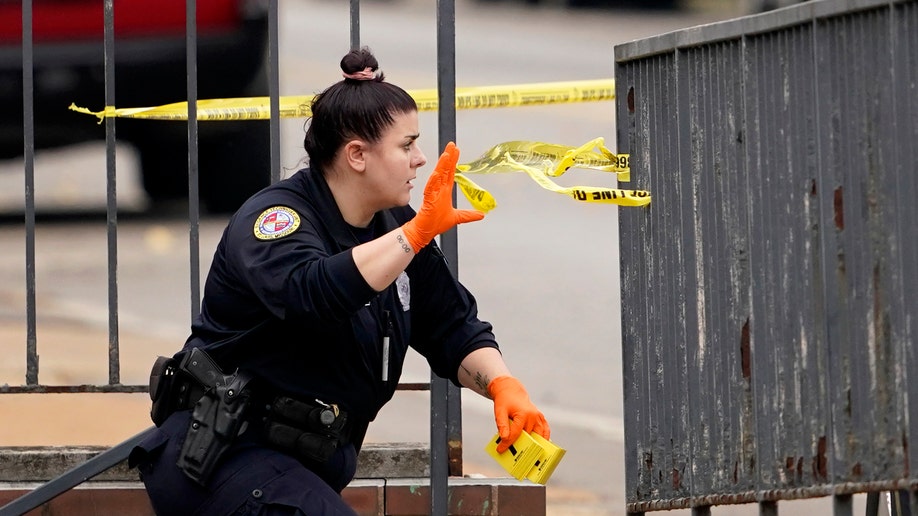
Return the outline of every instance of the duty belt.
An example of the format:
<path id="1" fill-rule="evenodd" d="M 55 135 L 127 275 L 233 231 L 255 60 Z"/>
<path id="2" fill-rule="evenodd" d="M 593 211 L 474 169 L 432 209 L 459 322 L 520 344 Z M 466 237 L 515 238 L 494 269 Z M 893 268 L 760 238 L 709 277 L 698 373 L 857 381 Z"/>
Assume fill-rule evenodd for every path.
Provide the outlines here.
<path id="1" fill-rule="evenodd" d="M 351 426 L 346 413 L 336 405 L 316 400 L 305 400 L 283 395 L 275 395 L 262 384 L 257 385 L 253 376 L 239 369 L 230 375 L 225 375 L 208 354 L 199 348 L 192 348 L 176 366 L 176 359 L 164 357 L 158 359 L 151 374 L 150 395 L 153 401 L 151 413 L 154 422 L 158 427 L 173 411 L 193 409 L 191 421 L 177 465 L 192 479 L 203 485 L 235 438 L 250 426 L 256 426 L 268 444 L 305 462 L 324 463 L 333 455 L 337 448 L 349 442 Z"/>

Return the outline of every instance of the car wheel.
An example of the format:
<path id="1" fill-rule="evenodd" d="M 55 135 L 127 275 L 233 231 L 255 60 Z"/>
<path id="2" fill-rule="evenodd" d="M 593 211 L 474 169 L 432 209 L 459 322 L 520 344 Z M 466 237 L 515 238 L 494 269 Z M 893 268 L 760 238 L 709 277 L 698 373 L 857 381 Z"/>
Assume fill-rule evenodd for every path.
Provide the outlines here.
<path id="1" fill-rule="evenodd" d="M 256 121 L 205 123 L 199 125 L 199 169 L 201 173 L 201 197 L 210 212 L 224 213 L 233 212 L 251 195 L 270 184 L 270 144 L 269 121 Z M 214 124 L 224 124 L 229 126 L 220 131 Z"/>
<path id="2" fill-rule="evenodd" d="M 236 122 L 203 122 L 198 124 L 198 149 L 199 195 L 205 209 L 212 213 L 228 213 L 234 211 L 250 196 L 270 183 L 270 142 L 268 121 L 240 121 Z M 130 120 L 124 131 L 118 130 L 139 150 L 143 186 L 153 205 L 167 205 L 177 200 L 185 200 L 188 196 L 188 163 L 187 124 L 180 122 Z"/>
<path id="3" fill-rule="evenodd" d="M 187 169 L 188 171 L 187 137 L 171 128 L 167 131 L 142 130 L 139 126 L 137 132 L 142 134 L 134 135 L 133 127 L 144 124 L 151 128 L 153 124 L 164 124 L 173 122 L 145 121 L 132 121 L 120 122 L 117 130 L 119 134 L 131 135 L 128 139 L 137 149 L 139 153 L 143 188 L 153 204 L 158 205 L 171 201 L 187 198 L 188 190 Z M 126 125 L 123 130 L 121 125 Z"/>

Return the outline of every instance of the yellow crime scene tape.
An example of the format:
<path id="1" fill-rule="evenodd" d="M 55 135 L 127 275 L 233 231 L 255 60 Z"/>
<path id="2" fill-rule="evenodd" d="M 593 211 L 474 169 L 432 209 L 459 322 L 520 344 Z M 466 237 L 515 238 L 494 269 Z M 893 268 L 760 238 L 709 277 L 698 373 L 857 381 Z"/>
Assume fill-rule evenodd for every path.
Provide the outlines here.
<path id="1" fill-rule="evenodd" d="M 496 207 L 496 201 L 491 194 L 468 178 L 467 174 L 487 174 L 513 172 L 524 172 L 543 188 L 550 191 L 568 195 L 580 202 L 612 204 L 623 206 L 644 206 L 650 203 L 651 197 L 648 191 L 588 186 L 562 187 L 549 178 L 560 176 L 572 168 L 581 168 L 616 173 L 618 181 L 625 182 L 630 181 L 629 154 L 613 154 L 604 144 L 604 139 L 599 137 L 578 147 L 574 147 L 540 142 L 518 141 L 507 142 L 496 145 L 475 161 L 457 166 L 456 184 L 474 208 L 487 213 Z"/>
<path id="2" fill-rule="evenodd" d="M 603 138 L 597 138 L 577 148 L 540 142 L 515 141 L 496 145 L 476 161 L 459 166 L 455 182 L 475 209 L 487 212 L 496 207 L 496 201 L 491 194 L 468 178 L 467 174 L 524 172 L 544 189 L 569 196 L 580 202 L 612 204 L 623 206 L 643 206 L 650 203 L 650 194 L 646 191 L 587 186 L 562 187 L 549 178 L 561 175 L 571 168 L 584 168 L 616 173 L 618 181 L 627 182 L 630 178 L 628 155 L 611 153 L 605 146 Z M 479 109 L 614 100 L 614 79 L 589 80 L 457 88 L 455 107 L 459 109 Z M 270 97 L 249 97 L 197 100 L 197 121 L 259 120 L 270 119 Z M 154 107 L 122 108 L 107 106 L 103 111 L 94 111 L 71 104 L 70 110 L 96 116 L 100 123 L 106 118 L 116 117 L 157 120 L 184 121 L 188 119 L 188 102 L 178 102 Z M 307 118 L 311 116 L 311 104 L 315 95 L 283 96 L 279 98 L 279 114 L 281 118 Z M 438 89 L 407 90 L 417 103 L 419 111 L 434 111 L 439 108 Z"/>
<path id="3" fill-rule="evenodd" d="M 567 103 L 604 101 L 615 99 L 614 80 L 609 79 L 456 88 L 456 109 L 475 109 Z M 205 99 L 197 101 L 197 121 L 255 120 L 270 119 L 270 97 L 248 97 L 247 98 Z M 98 117 L 100 122 L 109 117 L 116 117 L 179 121 L 188 119 L 188 102 L 178 102 L 154 107 L 120 108 L 109 106 L 101 111 L 94 111 L 71 104 L 70 110 Z M 279 98 L 279 113 L 281 118 L 306 118 L 311 116 L 311 103 L 315 95 L 283 96 Z M 436 111 L 439 107 L 437 90 L 433 89 L 407 90 L 417 103 L 419 111 Z"/>

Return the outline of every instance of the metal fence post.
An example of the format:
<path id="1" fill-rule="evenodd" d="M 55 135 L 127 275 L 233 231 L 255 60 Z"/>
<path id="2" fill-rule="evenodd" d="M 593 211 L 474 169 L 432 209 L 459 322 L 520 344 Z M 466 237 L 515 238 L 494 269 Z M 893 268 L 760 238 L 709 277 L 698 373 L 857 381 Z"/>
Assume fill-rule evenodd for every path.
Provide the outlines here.
<path id="1" fill-rule="evenodd" d="M 271 183 L 279 182 L 281 169 L 280 160 L 280 102 L 279 79 L 279 19 L 278 15 L 279 5 L 278 0 L 269 0 L 268 35 L 268 61 L 267 66 L 270 112 L 269 130 L 271 167 L 270 172 Z"/>
<path id="2" fill-rule="evenodd" d="M 186 83 L 188 114 L 187 120 L 188 128 L 188 189 L 189 211 L 189 244 L 190 318 L 192 323 L 200 313 L 201 296 L 200 279 L 200 216 L 198 140 L 197 101 L 197 61 L 196 0 L 186 0 Z"/>
<path id="3" fill-rule="evenodd" d="M 461 474 L 461 401 L 459 389 L 447 380 L 431 374 L 431 444 L 431 515 L 446 515 L 448 505 L 448 478 L 450 474 Z M 437 51 L 438 119 L 439 148 L 444 148 L 448 142 L 456 140 L 455 87 L 455 0 L 437 0 Z M 440 236 L 440 243 L 454 277 L 458 275 L 458 244 L 457 229 L 453 228 Z M 452 193 L 454 205 L 456 201 L 456 188 Z"/>
<path id="4" fill-rule="evenodd" d="M 34 118 L 33 23 L 32 0 L 23 0 L 22 9 L 22 29 L 23 83 L 23 108 L 24 122 L 25 212 L 26 240 L 25 244 L 26 264 L 26 308 L 27 312 L 26 361 L 26 384 L 30 386 L 37 385 L 39 368 L 37 348 L 36 314 L 35 225 L 34 164 L 35 142 L 34 138 L 35 128 Z"/>
<path id="5" fill-rule="evenodd" d="M 117 266 L 118 266 L 117 239 L 116 151 L 116 125 L 114 119 L 105 124 L 106 137 L 107 203 L 107 251 L 109 346 L 109 385 L 120 385 L 119 315 L 118 309 Z M 115 106 L 115 43 L 114 20 L 114 2 L 104 2 L 104 41 L 105 105 Z"/>

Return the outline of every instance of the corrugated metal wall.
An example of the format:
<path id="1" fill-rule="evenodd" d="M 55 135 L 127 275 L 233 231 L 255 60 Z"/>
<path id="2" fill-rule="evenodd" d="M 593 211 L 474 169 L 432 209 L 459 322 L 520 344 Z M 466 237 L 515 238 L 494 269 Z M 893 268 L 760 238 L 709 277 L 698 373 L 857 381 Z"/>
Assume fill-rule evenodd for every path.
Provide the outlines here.
<path id="1" fill-rule="evenodd" d="M 627 504 L 631 512 L 845 494 L 898 488 L 918 477 L 909 465 L 917 463 L 918 391 L 915 345 L 918 332 L 918 41 L 918 1 L 843 1 L 820 0 L 764 14 L 672 33 L 615 47 L 618 151 L 631 154 L 633 187 L 650 190 L 654 200 L 648 208 L 620 211 L 626 442 Z"/>

